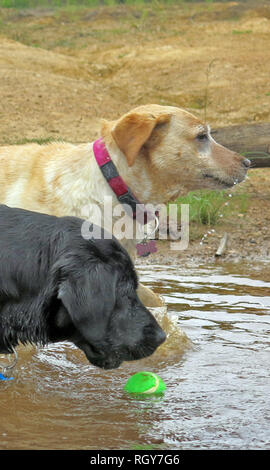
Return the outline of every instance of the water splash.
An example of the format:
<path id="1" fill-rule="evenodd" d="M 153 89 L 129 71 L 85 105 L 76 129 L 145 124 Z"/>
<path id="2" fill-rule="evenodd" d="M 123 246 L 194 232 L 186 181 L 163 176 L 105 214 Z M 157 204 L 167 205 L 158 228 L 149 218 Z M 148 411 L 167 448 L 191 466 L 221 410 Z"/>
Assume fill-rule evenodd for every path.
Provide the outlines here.
<path id="1" fill-rule="evenodd" d="M 200 243 L 200 245 L 203 245 L 206 239 L 211 235 L 216 232 L 215 229 L 210 229 L 212 230 L 208 230 L 202 237 Z M 229 205 L 231 201 L 226 201 L 223 206 L 227 208 Z M 234 197 L 233 196 L 232 193 L 229 193 L 228 196 L 230 198 Z M 223 218 L 224 216 L 224 214 L 222 213 L 218 215 L 220 216 L 218 217 Z M 234 184 L 237 184 L 238 182 L 238 180 L 235 180 Z"/>
<path id="2" fill-rule="evenodd" d="M 204 245 L 203 244 L 207 238 L 211 235 L 216 232 L 215 229 L 210 229 L 212 230 L 209 230 L 205 233 L 201 239 L 200 244 L 200 245 Z"/>

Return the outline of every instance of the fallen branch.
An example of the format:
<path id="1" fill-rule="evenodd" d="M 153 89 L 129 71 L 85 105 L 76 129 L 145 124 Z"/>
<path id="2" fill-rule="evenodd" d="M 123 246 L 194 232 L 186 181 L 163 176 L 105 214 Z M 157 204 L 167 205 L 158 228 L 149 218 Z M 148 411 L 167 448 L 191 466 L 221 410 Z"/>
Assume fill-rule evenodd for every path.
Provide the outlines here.
<path id="1" fill-rule="evenodd" d="M 263 168 L 270 167 L 270 123 L 258 123 L 256 124 L 250 124 L 238 126 L 230 126 L 212 130 L 212 134 L 215 140 L 222 145 L 245 156 L 251 160 L 252 164 L 251 168 Z"/>

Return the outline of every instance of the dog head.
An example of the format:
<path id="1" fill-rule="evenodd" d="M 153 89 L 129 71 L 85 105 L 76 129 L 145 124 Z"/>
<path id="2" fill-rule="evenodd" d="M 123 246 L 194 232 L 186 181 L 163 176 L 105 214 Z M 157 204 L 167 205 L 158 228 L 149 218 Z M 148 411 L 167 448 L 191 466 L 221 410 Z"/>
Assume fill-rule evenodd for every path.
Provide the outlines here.
<path id="1" fill-rule="evenodd" d="M 68 257 L 60 262 L 60 280 L 58 295 L 63 307 L 59 309 L 56 318 L 56 326 L 59 333 L 67 332 L 68 339 L 81 349 L 92 364 L 105 369 L 117 368 L 124 361 L 136 360 L 151 355 L 155 350 L 165 339 L 165 334 L 153 316 L 140 301 L 137 295 L 137 279 L 133 264 L 128 255 L 115 240 L 88 241 L 88 253 L 81 258 Z"/>
<path id="2" fill-rule="evenodd" d="M 117 155 L 117 148 L 125 158 L 127 163 L 124 177 L 128 184 L 134 192 L 141 195 L 142 203 L 164 203 L 175 199 L 182 194 L 192 190 L 208 188 L 221 190 L 232 186 L 244 180 L 250 161 L 240 155 L 218 144 L 211 136 L 209 127 L 191 114 L 179 108 L 167 106 L 151 105 L 139 106 L 118 120 L 110 123 L 104 121 L 102 133 L 108 147 Z"/>

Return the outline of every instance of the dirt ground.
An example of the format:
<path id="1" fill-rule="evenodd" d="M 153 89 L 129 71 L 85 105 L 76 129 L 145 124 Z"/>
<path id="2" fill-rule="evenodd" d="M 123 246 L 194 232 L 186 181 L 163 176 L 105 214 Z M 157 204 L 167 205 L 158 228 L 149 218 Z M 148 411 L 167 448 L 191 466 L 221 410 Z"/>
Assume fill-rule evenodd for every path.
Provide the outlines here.
<path id="1" fill-rule="evenodd" d="M 22 142 L 33 139 L 62 139 L 74 142 L 86 142 L 98 137 L 101 118 L 114 119 L 135 106 L 152 102 L 182 107 L 208 121 L 212 127 L 259 122 L 270 122 L 270 3 L 261 1 L 223 3 L 189 3 L 164 7 L 157 2 L 143 6 L 125 6 L 52 10 L 24 10 L 0 9 L 0 144 Z M 186 260 L 216 260 L 215 252 L 225 231 L 229 234 L 228 247 L 221 260 L 266 259 L 270 256 L 270 234 L 268 229 L 270 220 L 270 169 L 250 170 L 248 179 L 240 187 L 249 195 L 247 212 L 233 214 L 220 222 L 201 244 L 201 237 L 209 228 L 198 227 L 199 236 L 191 242 L 187 250 L 180 252 L 170 250 L 169 242 L 158 242 L 159 253 L 141 261 L 148 263 L 177 263 Z"/>

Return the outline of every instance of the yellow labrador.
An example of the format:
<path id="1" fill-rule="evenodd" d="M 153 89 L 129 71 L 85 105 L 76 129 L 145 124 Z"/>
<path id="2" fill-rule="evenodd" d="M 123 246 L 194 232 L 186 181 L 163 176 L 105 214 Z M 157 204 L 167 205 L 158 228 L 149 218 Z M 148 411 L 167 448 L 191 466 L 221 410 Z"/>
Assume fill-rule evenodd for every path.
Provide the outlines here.
<path id="1" fill-rule="evenodd" d="M 152 104 L 138 107 L 112 122 L 103 121 L 101 132 L 108 154 L 114 163 L 122 179 L 143 204 L 153 204 L 166 203 L 189 191 L 202 188 L 221 189 L 230 187 L 244 179 L 249 165 L 248 160 L 216 143 L 210 134 L 209 127 L 191 114 L 177 107 L 163 106 Z M 97 218 L 97 207 L 104 211 L 104 196 L 111 196 L 113 206 L 120 203 L 102 173 L 93 154 L 93 143 L 75 144 L 57 142 L 43 145 L 33 143 L 19 146 L 6 146 L 0 148 L 0 203 L 12 206 L 59 216 L 73 215 L 89 219 L 96 223 L 100 222 Z M 149 306 L 160 306 L 160 300 L 148 289 L 140 287 L 139 295 L 144 303 Z M 131 255 L 137 241 L 123 239 L 122 242 Z"/>

